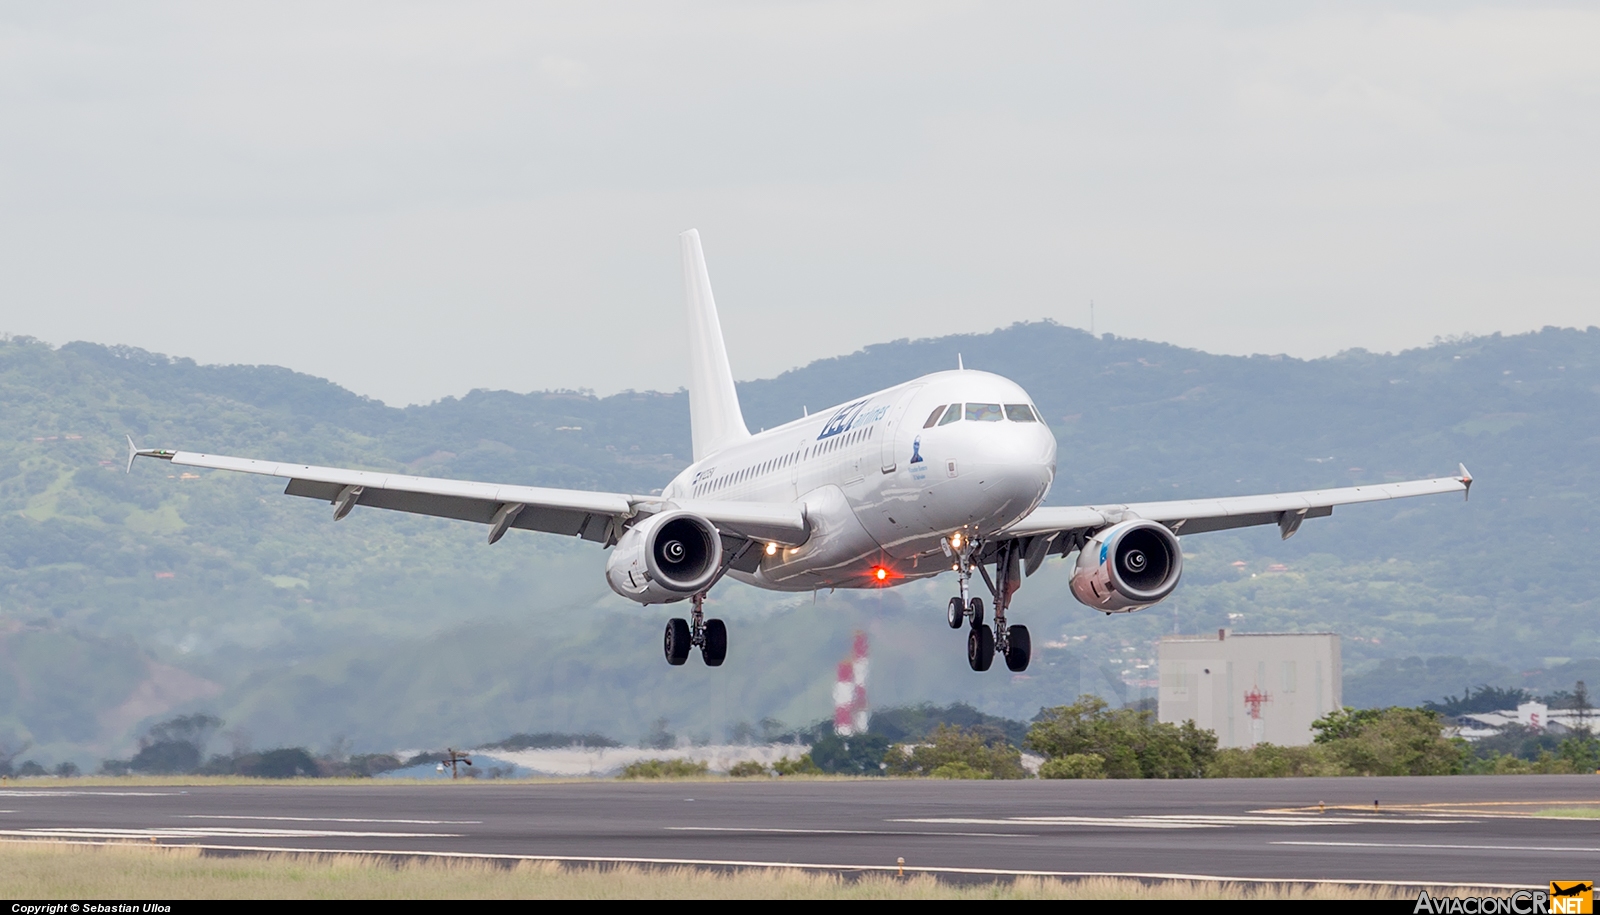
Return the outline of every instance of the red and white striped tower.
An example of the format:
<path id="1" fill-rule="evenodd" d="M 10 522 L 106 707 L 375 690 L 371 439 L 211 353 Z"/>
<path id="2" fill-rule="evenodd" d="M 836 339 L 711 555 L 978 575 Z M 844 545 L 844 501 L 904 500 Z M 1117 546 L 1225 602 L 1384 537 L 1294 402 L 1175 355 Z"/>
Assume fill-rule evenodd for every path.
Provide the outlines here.
<path id="1" fill-rule="evenodd" d="M 856 631 L 851 658 L 838 663 L 837 678 L 833 693 L 835 704 L 834 730 L 840 736 L 865 733 L 871 720 L 866 691 L 866 684 L 869 666 L 867 634 L 863 631 Z"/>

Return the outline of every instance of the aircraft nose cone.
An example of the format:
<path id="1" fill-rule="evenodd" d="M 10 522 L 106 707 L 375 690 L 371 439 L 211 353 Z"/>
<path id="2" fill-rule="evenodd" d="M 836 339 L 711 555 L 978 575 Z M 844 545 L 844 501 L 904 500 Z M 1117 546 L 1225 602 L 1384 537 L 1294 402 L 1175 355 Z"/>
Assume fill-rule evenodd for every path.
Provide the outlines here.
<path id="1" fill-rule="evenodd" d="M 982 502 L 992 513 L 989 519 L 997 528 L 1009 525 L 1033 509 L 1043 498 L 1053 480 L 1056 451 L 1054 436 L 1041 424 L 993 424 L 998 427 L 984 440 L 974 441 L 968 466 L 962 469 L 961 476 L 981 491 Z"/>

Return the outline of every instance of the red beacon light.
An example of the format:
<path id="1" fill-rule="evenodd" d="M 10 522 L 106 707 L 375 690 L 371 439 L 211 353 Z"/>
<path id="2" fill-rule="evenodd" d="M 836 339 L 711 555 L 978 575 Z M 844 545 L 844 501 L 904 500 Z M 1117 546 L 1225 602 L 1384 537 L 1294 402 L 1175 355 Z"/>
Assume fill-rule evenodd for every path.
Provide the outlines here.
<path id="1" fill-rule="evenodd" d="M 886 567 L 882 565 L 872 567 L 869 574 L 873 581 L 877 583 L 885 583 L 891 578 L 893 573 Z"/>

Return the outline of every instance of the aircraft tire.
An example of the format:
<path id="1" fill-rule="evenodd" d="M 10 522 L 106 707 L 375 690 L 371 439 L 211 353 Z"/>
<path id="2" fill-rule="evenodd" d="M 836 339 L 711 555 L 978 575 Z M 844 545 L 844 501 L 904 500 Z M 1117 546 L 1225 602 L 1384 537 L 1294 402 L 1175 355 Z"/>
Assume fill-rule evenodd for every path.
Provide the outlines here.
<path id="1" fill-rule="evenodd" d="M 664 654 L 669 665 L 680 666 L 686 662 L 691 646 L 691 637 L 688 622 L 681 618 L 672 618 L 666 625 L 664 636 Z"/>
<path id="2" fill-rule="evenodd" d="M 1031 637 L 1026 626 L 1018 625 L 1008 626 L 1008 646 L 1004 656 L 1008 669 L 1013 672 L 1021 672 L 1026 670 L 1029 664 L 1031 653 Z"/>
<path id="3" fill-rule="evenodd" d="M 726 657 L 727 651 L 727 630 L 724 622 L 719 619 L 706 620 L 704 627 L 704 643 L 701 648 L 703 661 L 709 667 L 716 667 L 722 665 Z"/>
<path id="4" fill-rule="evenodd" d="M 952 597 L 949 602 L 947 609 L 947 623 L 951 629 L 958 629 L 963 626 L 965 619 L 965 613 L 960 597 Z"/>
<path id="5" fill-rule="evenodd" d="M 987 625 L 976 625 L 969 631 L 968 648 L 968 656 L 969 664 L 974 671 L 986 671 L 992 664 L 994 653 L 994 639 L 992 629 Z"/>
<path id="6" fill-rule="evenodd" d="M 969 616 L 972 626 L 976 627 L 984 624 L 984 605 L 982 599 L 974 596 L 969 602 Z"/>

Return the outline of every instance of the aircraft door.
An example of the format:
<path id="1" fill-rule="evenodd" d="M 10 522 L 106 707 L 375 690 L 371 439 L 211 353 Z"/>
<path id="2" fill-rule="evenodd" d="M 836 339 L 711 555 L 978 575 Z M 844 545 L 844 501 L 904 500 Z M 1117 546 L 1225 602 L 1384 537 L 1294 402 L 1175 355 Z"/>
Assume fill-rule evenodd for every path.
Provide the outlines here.
<path id="1" fill-rule="evenodd" d="M 799 456 L 804 453 L 806 439 L 802 438 L 796 443 L 794 454 L 789 469 L 789 482 L 791 490 L 791 498 L 798 499 L 800 495 L 800 486 L 801 466 L 803 462 Z"/>
<path id="2" fill-rule="evenodd" d="M 896 399 L 887 416 L 880 445 L 880 453 L 881 471 L 885 474 L 892 473 L 897 469 L 898 451 L 898 433 L 904 422 L 904 417 L 910 402 L 923 385 L 918 384 L 908 387 Z"/>

